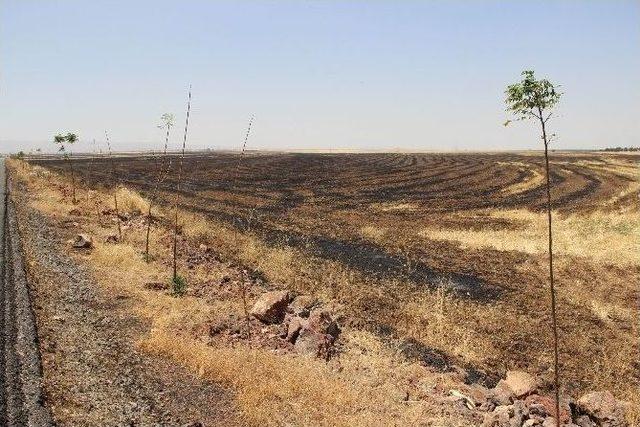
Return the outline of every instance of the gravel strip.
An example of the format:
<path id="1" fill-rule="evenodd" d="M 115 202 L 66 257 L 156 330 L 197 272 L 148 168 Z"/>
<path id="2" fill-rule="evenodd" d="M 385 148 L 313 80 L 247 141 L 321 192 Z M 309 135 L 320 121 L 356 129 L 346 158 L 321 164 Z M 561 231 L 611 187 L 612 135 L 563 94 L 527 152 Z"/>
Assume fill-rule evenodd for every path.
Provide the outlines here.
<path id="1" fill-rule="evenodd" d="M 80 426 L 212 426 L 239 425 L 230 393 L 216 385 L 202 380 L 164 359 L 149 356 L 138 351 L 134 343 L 146 334 L 148 327 L 131 314 L 131 300 L 125 295 L 110 295 L 93 280 L 88 269 L 67 255 L 66 242 L 69 231 L 57 228 L 42 215 L 26 206 L 21 193 L 15 195 L 31 283 L 35 311 L 40 335 L 46 399 L 57 425 Z"/>

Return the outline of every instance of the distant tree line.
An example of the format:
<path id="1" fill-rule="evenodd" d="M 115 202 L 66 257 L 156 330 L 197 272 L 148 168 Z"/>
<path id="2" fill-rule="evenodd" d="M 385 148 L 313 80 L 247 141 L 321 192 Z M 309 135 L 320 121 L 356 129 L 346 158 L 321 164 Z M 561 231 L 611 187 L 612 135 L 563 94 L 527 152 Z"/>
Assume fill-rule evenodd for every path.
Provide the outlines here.
<path id="1" fill-rule="evenodd" d="M 604 151 L 609 152 L 631 152 L 640 151 L 640 147 L 608 147 L 604 149 Z"/>

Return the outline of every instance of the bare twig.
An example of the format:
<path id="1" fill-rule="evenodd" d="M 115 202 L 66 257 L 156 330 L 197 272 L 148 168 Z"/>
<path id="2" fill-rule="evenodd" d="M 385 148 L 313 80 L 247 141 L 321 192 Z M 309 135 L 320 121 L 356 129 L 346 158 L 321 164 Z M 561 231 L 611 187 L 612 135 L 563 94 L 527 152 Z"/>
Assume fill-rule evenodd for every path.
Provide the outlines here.
<path id="1" fill-rule="evenodd" d="M 113 193 L 115 212 L 117 220 L 118 238 L 120 242 L 122 240 L 121 221 L 119 213 L 118 204 L 117 194 L 118 186 L 118 179 L 112 152 L 111 147 L 109 135 L 105 129 L 105 137 L 108 149 L 108 156 L 110 161 L 112 174 L 112 178 L 114 186 Z"/>
<path id="2" fill-rule="evenodd" d="M 145 247 L 145 259 L 148 263 L 150 260 L 149 247 L 151 223 L 152 219 L 152 206 L 157 197 L 160 185 L 168 175 L 169 167 L 168 165 L 165 171 L 165 165 L 167 158 L 167 152 L 170 133 L 170 129 L 173 125 L 173 115 L 166 114 L 161 117 L 165 122 L 166 133 L 165 136 L 164 149 L 162 154 L 160 163 L 158 163 L 157 155 L 155 156 L 156 166 L 156 182 L 152 193 L 149 199 L 147 218 L 147 223 Z"/>
<path id="3" fill-rule="evenodd" d="M 189 87 L 187 108 L 184 132 L 181 156 L 179 160 L 178 174 L 176 186 L 176 192 L 174 210 L 174 225 L 173 248 L 173 280 L 177 280 L 177 244 L 178 222 L 178 209 L 180 189 L 183 171 L 183 167 L 188 130 L 192 94 L 191 85 Z"/>

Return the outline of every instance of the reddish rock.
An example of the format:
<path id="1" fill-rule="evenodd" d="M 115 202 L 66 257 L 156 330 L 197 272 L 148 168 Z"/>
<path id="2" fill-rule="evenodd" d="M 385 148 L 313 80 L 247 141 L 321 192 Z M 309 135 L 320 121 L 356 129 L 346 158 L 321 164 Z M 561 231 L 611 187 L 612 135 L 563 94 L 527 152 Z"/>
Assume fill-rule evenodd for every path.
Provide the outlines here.
<path id="1" fill-rule="evenodd" d="M 321 310 L 316 310 L 310 314 L 309 319 L 302 323 L 302 327 L 300 330 L 299 335 L 295 343 L 295 348 L 298 353 L 311 356 L 322 357 L 328 358 L 332 347 L 340 332 L 340 328 L 327 311 Z"/>
<path id="2" fill-rule="evenodd" d="M 583 395 L 577 402 L 579 411 L 590 416 L 599 425 L 609 427 L 622 427 L 627 425 L 625 418 L 625 406 L 620 402 L 607 390 L 602 392 L 594 392 Z"/>
<path id="3" fill-rule="evenodd" d="M 289 302 L 289 293 L 286 291 L 271 291 L 261 295 L 252 308 L 250 314 L 257 319 L 264 323 L 280 323 L 284 318 L 287 306 Z"/>
<path id="4" fill-rule="evenodd" d="M 491 401 L 498 405 L 509 405 L 513 400 L 515 396 L 511 388 L 509 387 L 501 380 L 490 392 L 490 397 Z"/>
<path id="5" fill-rule="evenodd" d="M 503 405 L 495 408 L 493 412 L 486 413 L 483 420 L 482 427 L 511 427 L 510 421 L 512 410 L 511 406 Z"/>
<path id="6" fill-rule="evenodd" d="M 555 398 L 553 397 L 533 394 L 526 397 L 525 404 L 529 407 L 529 411 L 534 414 L 544 417 L 549 416 L 555 417 Z M 571 421 L 571 411 L 570 402 L 566 399 L 561 399 L 560 410 L 560 418 L 562 423 L 567 423 Z"/>
<path id="7" fill-rule="evenodd" d="M 575 424 L 580 427 L 597 427 L 597 424 L 587 415 L 582 415 L 575 418 L 574 422 Z"/>
<path id="8" fill-rule="evenodd" d="M 478 384 L 472 384 L 464 389 L 464 394 L 468 396 L 473 401 L 475 405 L 482 408 L 486 406 L 490 396 L 490 390 Z"/>
<path id="9" fill-rule="evenodd" d="M 303 326 L 302 320 L 298 317 L 293 317 L 289 323 L 287 329 L 286 337 L 287 341 L 292 342 L 290 343 L 295 343 Z"/>
<path id="10" fill-rule="evenodd" d="M 289 309 L 292 313 L 301 317 L 308 317 L 312 309 L 318 302 L 316 298 L 312 296 L 306 295 L 300 295 L 293 300 L 290 305 Z"/>

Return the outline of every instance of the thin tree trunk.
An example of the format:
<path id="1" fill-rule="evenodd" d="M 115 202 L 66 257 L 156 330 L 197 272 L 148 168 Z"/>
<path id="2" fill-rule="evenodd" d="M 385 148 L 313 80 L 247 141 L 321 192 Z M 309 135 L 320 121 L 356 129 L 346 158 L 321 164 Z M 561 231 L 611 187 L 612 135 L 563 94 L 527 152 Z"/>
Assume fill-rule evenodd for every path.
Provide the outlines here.
<path id="1" fill-rule="evenodd" d="M 174 283 L 177 278 L 177 244 L 178 222 L 178 210 L 180 186 L 182 178 L 183 166 L 187 136 L 190 112 L 191 96 L 191 87 L 190 85 L 188 95 L 188 102 L 186 116 L 185 127 L 181 155 L 179 163 L 178 176 L 176 187 L 176 193 L 174 211 L 174 225 L 173 248 L 173 277 Z"/>
<path id="2" fill-rule="evenodd" d="M 121 221 L 120 218 L 118 206 L 117 195 L 118 183 L 116 171 L 111 149 L 110 140 L 107 132 L 105 130 L 105 135 L 108 148 L 108 153 L 112 171 L 112 178 L 114 182 L 114 191 L 113 189 L 114 204 L 117 221 L 118 236 L 118 240 L 122 241 Z"/>
<path id="3" fill-rule="evenodd" d="M 117 221 L 117 225 L 119 240 L 120 242 L 122 239 L 122 235 L 120 219 L 118 204 L 117 195 L 117 184 L 116 186 L 113 193 L 114 199 L 114 204 Z"/>
<path id="4" fill-rule="evenodd" d="M 156 182 L 154 190 L 151 195 L 149 202 L 147 220 L 147 224 L 145 248 L 145 258 L 146 262 L 149 262 L 149 246 L 151 222 L 152 203 L 156 199 L 160 184 L 164 179 L 165 173 L 164 169 L 165 165 L 171 125 L 167 124 L 167 127 L 165 139 L 164 149 L 161 161 L 159 166 L 156 158 Z M 175 269 L 174 270 L 174 279 L 176 274 Z"/>
<path id="5" fill-rule="evenodd" d="M 560 422 L 560 391 L 559 368 L 559 343 L 557 321 L 556 296 L 554 279 L 553 260 L 552 221 L 552 216 L 551 197 L 550 190 L 551 186 L 550 181 L 550 174 L 548 148 L 548 141 L 546 133 L 545 121 L 542 118 L 542 113 L 540 110 L 540 120 L 542 128 L 542 134 L 545 150 L 546 189 L 547 201 L 548 233 L 549 272 L 551 300 L 551 307 L 554 355 L 554 379 L 556 420 L 559 426 Z"/>
<path id="6" fill-rule="evenodd" d="M 149 241 L 150 237 L 151 217 L 152 202 L 150 199 L 148 207 L 147 222 L 146 236 L 145 251 L 145 259 L 147 263 L 150 261 L 149 256 Z"/>
<path id="7" fill-rule="evenodd" d="M 73 162 L 70 156 L 68 159 L 70 165 L 72 181 L 72 200 L 73 204 L 77 204 L 76 196 L 75 179 L 75 175 L 73 166 Z"/>

